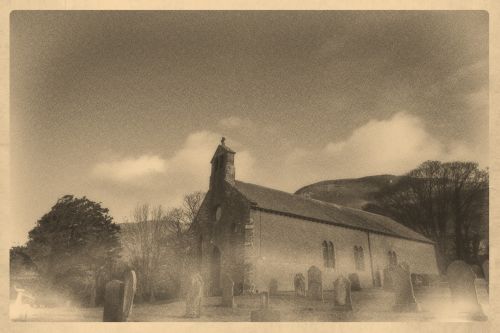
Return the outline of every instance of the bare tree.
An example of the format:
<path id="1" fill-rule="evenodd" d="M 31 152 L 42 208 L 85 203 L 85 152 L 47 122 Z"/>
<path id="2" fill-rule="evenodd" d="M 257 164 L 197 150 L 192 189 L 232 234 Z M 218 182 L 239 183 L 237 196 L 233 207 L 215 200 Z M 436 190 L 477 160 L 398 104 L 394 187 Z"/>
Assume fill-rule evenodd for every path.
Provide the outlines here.
<path id="1" fill-rule="evenodd" d="M 169 231 L 166 222 L 166 214 L 161 206 L 151 207 L 147 204 L 140 204 L 134 210 L 132 216 L 132 222 L 127 229 L 123 233 L 123 245 L 128 253 L 132 267 L 137 271 L 138 275 L 140 291 L 143 297 L 149 296 L 149 301 L 155 301 L 155 290 L 161 258 L 165 254 L 168 243 L 168 235 Z"/>
<path id="2" fill-rule="evenodd" d="M 365 206 L 366 210 L 389 216 L 435 241 L 437 246 L 440 269 L 444 269 L 449 259 L 456 258 L 470 260 L 476 259 L 481 236 L 487 239 L 487 228 L 482 217 L 488 185 L 488 171 L 479 169 L 477 163 L 467 162 L 442 163 L 437 161 L 427 161 L 401 178 L 400 182 L 382 189 L 376 196 L 376 203 Z M 451 246 L 454 251 L 454 255 L 448 254 Z M 449 244 L 450 235 L 453 241 Z"/>
<path id="3" fill-rule="evenodd" d="M 191 226 L 196 216 L 204 198 L 205 193 L 199 192 L 194 192 L 184 197 L 181 208 L 175 208 L 169 211 L 166 218 L 169 235 L 170 247 L 174 250 L 175 256 L 174 261 L 178 269 L 176 270 L 177 274 L 176 279 L 179 287 L 181 287 L 181 282 L 189 270 L 190 263 L 190 254 L 194 241 L 194 235 L 192 231 Z"/>
<path id="4" fill-rule="evenodd" d="M 203 192 L 195 192 L 185 196 L 181 207 L 164 210 L 161 206 L 151 207 L 147 204 L 138 205 L 134 210 L 131 217 L 131 221 L 122 232 L 123 246 L 127 251 L 131 266 L 137 271 L 139 292 L 143 298 L 148 297 L 151 302 L 155 300 L 158 286 L 163 280 L 172 281 L 177 284 L 170 289 L 179 291 L 183 277 L 189 263 L 189 252 L 192 245 L 192 235 L 190 227 L 204 198 Z M 167 272 L 162 268 L 168 267 Z"/>

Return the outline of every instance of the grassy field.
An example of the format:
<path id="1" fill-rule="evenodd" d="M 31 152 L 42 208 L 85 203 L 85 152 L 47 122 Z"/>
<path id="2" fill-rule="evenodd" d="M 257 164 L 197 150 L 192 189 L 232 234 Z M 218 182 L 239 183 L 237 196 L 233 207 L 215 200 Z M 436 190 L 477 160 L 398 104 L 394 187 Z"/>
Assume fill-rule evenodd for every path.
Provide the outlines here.
<path id="1" fill-rule="evenodd" d="M 400 313 L 392 311 L 394 299 L 393 293 L 378 289 L 367 289 L 352 293 L 354 311 L 350 312 L 334 311 L 333 306 L 333 295 L 331 291 L 324 292 L 324 302 L 295 297 L 290 293 L 283 293 L 270 299 L 270 307 L 281 312 L 281 321 L 287 322 L 294 321 L 370 321 L 375 322 L 408 321 L 469 321 L 466 317 L 455 312 L 450 297 L 449 289 L 445 286 L 416 288 L 415 293 L 422 310 L 417 313 Z M 201 318 L 192 319 L 184 317 L 185 304 L 183 300 L 164 301 L 151 304 L 135 304 L 128 321 L 145 322 L 190 321 L 211 322 L 241 322 L 250 320 L 250 312 L 259 308 L 259 298 L 255 296 L 239 296 L 234 298 L 238 306 L 232 310 L 220 306 L 220 297 L 208 297 L 203 300 L 202 314 Z M 102 308 L 80 308 L 46 308 L 32 309 L 28 321 L 102 321 Z M 488 295 L 485 288 L 484 283 L 478 283 L 478 297 L 486 316 L 489 311 Z"/>

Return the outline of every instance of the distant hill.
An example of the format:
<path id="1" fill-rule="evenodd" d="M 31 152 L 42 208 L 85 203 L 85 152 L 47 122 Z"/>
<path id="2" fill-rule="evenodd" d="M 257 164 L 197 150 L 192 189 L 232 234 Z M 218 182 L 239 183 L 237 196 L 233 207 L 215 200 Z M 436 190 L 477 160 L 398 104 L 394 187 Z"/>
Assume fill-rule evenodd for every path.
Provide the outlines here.
<path id="1" fill-rule="evenodd" d="M 400 176 L 388 175 L 378 175 L 352 179 L 343 179 L 322 181 L 301 188 L 294 193 L 322 201 L 338 204 L 349 207 L 361 209 L 367 203 L 373 202 L 375 193 L 379 191 L 384 185 L 396 182 L 400 179 Z"/>

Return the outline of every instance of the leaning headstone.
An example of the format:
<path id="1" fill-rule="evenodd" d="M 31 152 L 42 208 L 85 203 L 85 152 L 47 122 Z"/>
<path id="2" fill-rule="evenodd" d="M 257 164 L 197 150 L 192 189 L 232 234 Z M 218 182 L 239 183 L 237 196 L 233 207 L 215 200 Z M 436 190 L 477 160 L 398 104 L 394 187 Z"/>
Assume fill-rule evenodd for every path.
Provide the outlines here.
<path id="1" fill-rule="evenodd" d="M 112 280 L 106 284 L 105 289 L 105 294 L 103 314 L 103 322 L 120 322 L 125 321 L 123 315 L 123 306 L 124 284 L 122 281 L 116 280 Z"/>
<path id="2" fill-rule="evenodd" d="M 352 309 L 351 286 L 351 282 L 341 274 L 334 282 L 334 304 L 336 309 L 343 310 L 351 311 Z"/>
<path id="3" fill-rule="evenodd" d="M 361 290 L 361 286 L 358 274 L 356 273 L 350 273 L 348 277 L 350 281 L 351 285 L 351 290 L 356 291 L 357 291 Z"/>
<path id="4" fill-rule="evenodd" d="M 311 266 L 308 271 L 308 297 L 315 300 L 323 300 L 322 277 L 322 273 L 320 269 L 315 266 Z"/>
<path id="5" fill-rule="evenodd" d="M 137 280 L 136 276 L 135 271 L 131 270 L 124 273 L 124 284 L 123 307 L 123 321 L 127 321 L 130 314 L 132 310 L 134 298 L 136 292 Z"/>
<path id="6" fill-rule="evenodd" d="M 383 270 L 383 289 L 387 291 L 391 291 L 393 290 L 393 286 L 391 274 L 392 267 L 388 267 Z"/>
<path id="7" fill-rule="evenodd" d="M 306 295 L 306 291 L 305 278 L 303 274 L 301 273 L 297 273 L 294 278 L 294 283 L 295 295 L 301 297 L 305 297 Z"/>
<path id="8" fill-rule="evenodd" d="M 275 279 L 271 279 L 269 286 L 269 295 L 272 296 L 277 295 L 278 291 L 278 281 Z"/>
<path id="9" fill-rule="evenodd" d="M 231 307 L 231 308 L 235 307 L 234 296 L 234 284 L 233 280 L 228 276 L 230 275 L 225 274 L 222 279 L 222 304 L 220 304 L 224 307 Z"/>
<path id="10" fill-rule="evenodd" d="M 447 269 L 447 277 L 454 306 L 457 311 L 471 319 L 476 320 L 484 320 L 485 316 L 479 303 L 477 298 L 477 294 L 475 284 L 475 275 L 469 265 L 467 265 L 464 261 L 456 260 L 449 265 Z"/>
<path id="11" fill-rule="evenodd" d="M 188 289 L 187 297 L 186 302 L 186 312 L 185 316 L 191 318 L 199 318 L 201 314 L 201 302 L 203 294 L 203 282 L 202 278 L 200 274 L 197 273 L 192 275 Z"/>
<path id="12" fill-rule="evenodd" d="M 416 312 L 421 311 L 415 297 L 412 282 L 411 275 L 407 265 L 400 264 L 392 268 L 391 272 L 392 278 L 393 288 L 395 296 L 395 303 L 393 307 L 393 311 L 406 312 Z"/>
<path id="13" fill-rule="evenodd" d="M 259 294 L 260 300 L 260 310 L 251 311 L 251 322 L 280 322 L 280 312 L 276 310 L 269 309 L 269 292 L 263 292 Z"/>

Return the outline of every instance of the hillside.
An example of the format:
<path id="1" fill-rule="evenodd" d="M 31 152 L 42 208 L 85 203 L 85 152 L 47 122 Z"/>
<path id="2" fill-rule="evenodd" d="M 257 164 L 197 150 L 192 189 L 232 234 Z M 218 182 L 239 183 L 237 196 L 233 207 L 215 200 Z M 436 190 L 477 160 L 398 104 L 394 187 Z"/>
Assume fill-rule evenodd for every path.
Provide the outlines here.
<path id="1" fill-rule="evenodd" d="M 380 188 L 386 184 L 394 182 L 399 180 L 400 176 L 388 175 L 378 175 L 352 179 L 343 179 L 323 181 L 306 186 L 299 189 L 295 193 L 315 199 L 337 204 L 349 207 L 361 209 L 366 204 L 373 201 L 373 196 Z"/>

